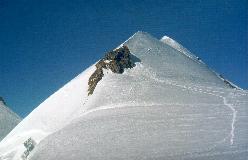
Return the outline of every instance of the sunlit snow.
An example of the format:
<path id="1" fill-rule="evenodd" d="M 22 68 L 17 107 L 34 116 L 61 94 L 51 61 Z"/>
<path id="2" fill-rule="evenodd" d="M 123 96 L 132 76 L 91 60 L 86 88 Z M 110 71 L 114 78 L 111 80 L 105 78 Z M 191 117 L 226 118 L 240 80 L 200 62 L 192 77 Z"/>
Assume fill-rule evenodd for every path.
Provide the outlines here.
<path id="1" fill-rule="evenodd" d="M 32 137 L 38 145 L 28 158 L 32 160 L 54 160 L 97 159 L 105 160 L 116 159 L 189 159 L 215 159 L 232 160 L 238 159 L 245 160 L 248 156 L 248 132 L 247 128 L 248 118 L 248 92 L 239 88 L 233 89 L 203 63 L 187 50 L 170 38 L 170 45 L 154 38 L 145 32 L 138 32 L 121 45 L 127 46 L 132 54 L 140 59 L 134 68 L 126 69 L 123 74 L 117 74 L 105 69 L 103 78 L 97 85 L 93 94 L 87 97 L 88 81 L 89 77 L 96 69 L 94 65 L 69 82 L 40 105 L 17 126 L 0 144 L 0 157 L 5 160 L 19 160 L 24 150 L 23 142 Z"/>
<path id="2" fill-rule="evenodd" d="M 0 96 L 0 141 L 17 125 L 21 120 L 21 118 L 9 109 L 5 104 L 2 98 Z"/>

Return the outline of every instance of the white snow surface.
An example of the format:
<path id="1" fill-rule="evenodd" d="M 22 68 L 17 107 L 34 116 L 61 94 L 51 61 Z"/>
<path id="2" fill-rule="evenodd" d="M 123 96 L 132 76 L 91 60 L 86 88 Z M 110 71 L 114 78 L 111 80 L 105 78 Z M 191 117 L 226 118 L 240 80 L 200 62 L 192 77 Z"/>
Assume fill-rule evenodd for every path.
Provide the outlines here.
<path id="1" fill-rule="evenodd" d="M 63 160 L 86 159 L 99 159 L 103 160 L 116 159 L 201 159 L 245 160 L 248 156 L 248 132 L 247 128 L 248 118 L 248 91 L 232 89 L 203 63 L 198 63 L 192 55 L 184 54 L 177 48 L 162 42 L 143 32 L 138 32 L 122 44 L 127 46 L 135 57 L 136 65 L 133 69 L 126 69 L 123 74 L 116 74 L 104 69 L 104 77 L 98 84 L 92 96 L 87 96 L 88 82 L 89 77 L 96 69 L 94 65 L 89 68 L 64 86 L 42 103 L 32 112 L 9 134 L 3 140 L 0 144 L 0 160 L 19 160 L 24 150 L 23 142 L 31 136 L 38 144 L 29 157 L 32 160 Z"/>
<path id="2" fill-rule="evenodd" d="M 198 57 L 196 56 L 187 49 L 184 47 L 179 43 L 173 39 L 165 35 L 166 36 L 164 36 L 159 40 L 162 42 L 175 49 L 186 56 L 198 63 L 202 63 L 200 64 L 205 65 L 203 61 Z M 236 85 L 226 79 L 223 78 L 222 75 L 219 74 L 213 70 L 209 68 L 209 70 L 213 72 L 218 77 L 224 81 L 224 80 L 228 82 L 229 84 L 238 89 L 242 89 L 240 88 Z"/>
<path id="3" fill-rule="evenodd" d="M 180 52 L 184 54 L 190 58 L 196 60 L 199 58 L 193 54 L 187 49 L 184 47 L 179 43 L 173 39 L 165 35 L 166 36 L 164 36 L 159 40 L 162 42 L 163 42 L 168 45 Z"/>
<path id="4" fill-rule="evenodd" d="M 0 141 L 17 125 L 21 120 L 21 118 L 7 107 L 1 99 L 0 100 Z"/>

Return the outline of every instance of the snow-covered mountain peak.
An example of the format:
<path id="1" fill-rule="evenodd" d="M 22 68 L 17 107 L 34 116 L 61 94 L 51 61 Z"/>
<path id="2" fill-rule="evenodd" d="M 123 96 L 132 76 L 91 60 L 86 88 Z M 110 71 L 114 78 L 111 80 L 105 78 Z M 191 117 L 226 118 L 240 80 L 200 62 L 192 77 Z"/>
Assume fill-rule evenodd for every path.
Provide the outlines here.
<path id="1" fill-rule="evenodd" d="M 142 31 L 138 31 L 131 36 L 125 41 L 119 45 L 116 49 L 117 49 L 123 46 L 124 44 L 133 39 L 143 39 L 141 38 L 147 39 L 151 39 L 155 37 L 152 37 L 149 33 Z"/>
<path id="2" fill-rule="evenodd" d="M 112 155 L 118 154 L 122 157 L 129 154 L 121 151 L 117 153 L 112 152 L 117 150 L 110 148 L 120 145 L 122 149 L 127 147 L 125 142 L 130 142 L 124 138 L 134 135 L 130 143 L 134 143 L 138 139 L 140 142 L 135 149 L 141 148 L 138 152 L 130 152 L 128 153 L 143 155 L 142 152 L 142 147 L 152 144 L 149 148 L 156 148 L 160 142 L 162 135 L 166 142 L 161 145 L 162 149 L 160 154 L 167 154 L 171 149 L 167 146 L 176 146 L 180 155 L 189 151 L 199 152 L 205 149 L 199 150 L 197 145 L 199 141 L 205 144 L 200 136 L 196 141 L 190 138 L 196 138 L 198 129 L 206 131 L 202 137 L 210 138 L 206 148 L 212 148 L 216 145 L 214 140 L 224 138 L 228 145 L 233 143 L 235 135 L 235 130 L 236 111 L 232 105 L 230 96 L 234 91 L 205 65 L 196 59 L 189 56 L 188 52 L 179 48 L 171 43 L 165 43 L 153 37 L 147 33 L 139 31 L 132 36 L 111 52 L 112 54 L 123 50 L 128 56 L 123 56 L 127 61 L 119 61 L 123 65 L 128 64 L 130 59 L 126 58 L 130 56 L 134 61 L 122 69 L 119 65 L 108 66 L 113 59 L 103 59 L 91 66 L 61 88 L 42 103 L 35 109 L 9 134 L 4 139 L 0 144 L 0 155 L 7 160 L 11 159 L 18 160 L 26 150 L 22 144 L 31 138 L 34 142 L 38 144 L 38 153 L 47 150 L 46 146 L 51 146 L 56 149 L 63 146 L 62 139 L 58 137 L 66 132 L 69 134 L 65 136 L 69 142 L 68 145 L 72 143 L 75 148 L 79 150 L 83 148 L 82 154 L 86 156 L 91 155 L 88 151 L 98 156 L 104 156 L 101 152 L 109 148 Z M 94 141 L 98 137 L 107 136 L 109 135 L 101 134 L 115 129 L 121 132 L 112 135 L 105 139 L 102 139 L 104 145 L 115 143 L 111 138 L 116 137 L 123 136 L 123 140 L 120 143 L 111 145 L 105 148 L 100 148 L 99 153 L 94 153 L 99 148 Z M 54 154 L 47 157 L 42 157 L 51 153 L 41 154 L 41 159 L 53 159 Z M 146 129 L 146 117 L 149 117 L 147 123 L 154 120 L 154 125 L 151 123 Z M 209 130 L 208 126 L 215 128 L 218 132 L 206 132 Z M 92 84 L 92 92 L 89 92 L 90 85 L 89 80 L 98 84 Z M 48 144 L 48 141 L 58 140 L 56 143 Z M 225 117 L 216 115 L 216 112 L 226 115 Z M 75 137 L 76 143 L 70 141 L 71 137 Z M 90 144 L 88 147 L 81 147 L 77 142 L 86 146 Z M 186 121 L 182 120 L 184 116 L 189 118 Z M 165 137 L 173 137 L 174 139 L 169 138 L 168 142 Z M 152 136 L 155 140 L 148 141 Z M 125 156 L 121 159 L 131 159 Z M 151 133 L 156 129 L 156 134 Z M 113 70 L 116 71 L 121 74 L 116 74 Z M 123 128 L 129 129 L 123 132 Z M 84 144 L 92 140 L 92 143 Z M 91 135 L 95 138 L 89 139 Z M 95 72 L 97 76 L 92 76 Z M 127 134 L 130 129 L 131 134 Z M 71 147 L 61 149 L 66 150 Z M 69 155 L 65 155 L 64 160 Z M 211 126 L 216 123 L 219 125 Z M 99 122 L 105 122 L 100 125 Z M 188 146 L 194 146 L 189 149 Z M 39 148 L 40 141 L 42 144 Z M 34 157 L 35 160 L 40 158 Z M 86 160 L 91 158 L 85 157 Z M 189 117 L 193 114 L 193 118 Z M 76 159 L 84 159 L 77 157 Z M 190 134 L 185 135 L 186 132 Z"/>
<path id="3" fill-rule="evenodd" d="M 207 67 L 205 63 L 198 57 L 192 53 L 175 40 L 165 35 L 166 36 L 164 36 L 159 40 L 162 42 L 180 52 L 177 52 L 183 54 L 194 61 L 200 65 L 205 65 Z M 209 68 L 207 69 L 216 75 L 215 76 L 222 80 L 225 84 L 231 88 L 233 88 L 242 90 L 242 89 L 228 80 L 224 78 L 224 77 L 213 70 Z"/>
<path id="4" fill-rule="evenodd" d="M 190 52 L 179 43 L 175 40 L 165 35 L 166 36 L 164 36 L 159 40 L 163 42 L 164 42 L 164 43 L 169 45 L 174 48 L 182 52 Z"/>
<path id="5" fill-rule="evenodd" d="M 175 40 L 165 35 L 166 36 L 164 36 L 159 40 L 162 42 L 168 45 L 177 50 L 181 53 L 194 60 L 197 62 L 201 62 L 202 64 L 202 62 L 199 57 L 196 56 L 187 49 L 184 47 L 179 43 Z"/>
<path id="6" fill-rule="evenodd" d="M 213 85 L 217 87 L 227 87 L 228 85 L 224 83 L 222 79 L 215 73 L 206 66 L 199 58 L 194 55 L 181 45 L 174 40 L 166 36 L 161 41 L 155 38 L 148 33 L 139 31 L 132 36 L 126 41 L 122 44 L 128 47 L 131 53 L 140 59 L 142 64 L 146 66 L 145 68 L 149 68 L 155 72 L 158 77 L 163 77 L 169 80 L 176 81 L 179 83 L 199 83 L 207 85 Z"/>

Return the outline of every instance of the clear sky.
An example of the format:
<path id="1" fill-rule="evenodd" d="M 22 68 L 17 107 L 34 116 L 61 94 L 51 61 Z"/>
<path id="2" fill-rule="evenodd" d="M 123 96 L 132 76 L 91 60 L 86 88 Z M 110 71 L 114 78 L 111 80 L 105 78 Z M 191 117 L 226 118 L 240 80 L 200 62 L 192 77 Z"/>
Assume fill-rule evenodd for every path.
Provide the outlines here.
<path id="1" fill-rule="evenodd" d="M 199 57 L 213 69 L 228 79 L 244 89 L 248 89 L 248 0 L 186 0 L 121 0 L 117 1 L 111 0 L 55 0 L 0 0 L 0 96 L 3 96 L 9 107 L 23 117 L 29 113 L 49 96 L 82 71 L 99 59 L 105 52 L 114 48 L 139 30 L 147 32 L 158 38 L 166 34 L 179 42 Z"/>

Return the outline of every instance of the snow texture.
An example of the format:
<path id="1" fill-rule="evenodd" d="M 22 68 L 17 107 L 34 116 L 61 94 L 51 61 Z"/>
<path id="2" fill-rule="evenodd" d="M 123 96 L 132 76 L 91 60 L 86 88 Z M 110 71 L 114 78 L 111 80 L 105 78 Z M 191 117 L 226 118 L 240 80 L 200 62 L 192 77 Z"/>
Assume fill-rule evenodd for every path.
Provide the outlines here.
<path id="1" fill-rule="evenodd" d="M 5 103 L 3 99 L 0 96 L 0 141 L 17 125 L 21 120 L 21 118 L 8 108 Z"/>
<path id="2" fill-rule="evenodd" d="M 160 41 L 161 41 L 170 46 L 178 51 L 182 53 L 188 57 L 194 60 L 199 60 L 199 57 L 198 57 L 193 54 L 187 49 L 185 48 L 180 44 L 178 42 L 167 36 L 163 36 Z"/>
<path id="3" fill-rule="evenodd" d="M 226 160 L 246 160 L 248 156 L 248 132 L 247 128 L 248 118 L 248 91 L 232 88 L 203 63 L 180 47 L 166 44 L 143 32 L 137 32 L 120 46 L 127 46 L 132 54 L 140 60 L 133 69 L 125 69 L 124 74 L 116 74 L 104 68 L 104 76 L 95 89 L 94 94 L 87 96 L 88 82 L 89 77 L 96 69 L 94 65 L 90 67 L 51 96 L 26 117 L 0 144 L 0 160 L 19 160 L 25 149 L 23 143 L 30 137 L 36 141 L 37 145 L 29 157 L 30 160 L 57 160 L 92 159 L 106 160 L 115 159 L 169 159 L 178 160 L 184 159 L 207 160 L 211 159 Z"/>
<path id="4" fill-rule="evenodd" d="M 198 57 L 196 56 L 187 49 L 180 44 L 178 42 L 167 36 L 163 36 L 160 40 L 162 42 L 175 49 L 186 56 L 198 63 L 202 63 L 200 64 L 205 65 L 203 61 Z M 240 88 L 231 82 L 226 79 L 221 75 L 217 73 L 213 70 L 212 71 L 209 67 L 209 70 L 213 72 L 218 77 L 221 79 L 228 85 L 232 88 L 233 88 L 242 89 Z"/>

